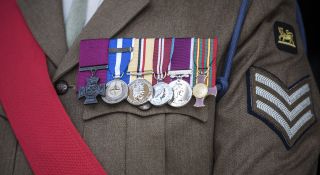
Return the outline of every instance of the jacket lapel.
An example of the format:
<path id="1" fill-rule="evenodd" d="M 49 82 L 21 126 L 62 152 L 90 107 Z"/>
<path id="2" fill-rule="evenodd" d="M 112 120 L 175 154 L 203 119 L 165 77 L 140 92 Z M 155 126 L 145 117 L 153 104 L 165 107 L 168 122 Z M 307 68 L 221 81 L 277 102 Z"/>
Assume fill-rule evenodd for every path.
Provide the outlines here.
<path id="1" fill-rule="evenodd" d="M 120 30 L 142 10 L 149 2 L 149 0 L 105 0 L 94 15 L 70 48 L 69 50 L 60 63 L 53 77 L 53 81 L 57 80 L 72 68 L 77 65 L 78 61 L 79 51 L 79 44 L 80 40 L 84 39 L 101 38 L 110 38 L 117 34 Z"/>
<path id="2" fill-rule="evenodd" d="M 26 21 L 26 22 L 34 37 L 37 41 L 40 46 L 52 62 L 57 66 L 58 66 L 63 58 L 67 51 L 63 18 L 62 5 L 62 1 L 54 1 L 32 0 L 17 0 L 18 5 Z"/>

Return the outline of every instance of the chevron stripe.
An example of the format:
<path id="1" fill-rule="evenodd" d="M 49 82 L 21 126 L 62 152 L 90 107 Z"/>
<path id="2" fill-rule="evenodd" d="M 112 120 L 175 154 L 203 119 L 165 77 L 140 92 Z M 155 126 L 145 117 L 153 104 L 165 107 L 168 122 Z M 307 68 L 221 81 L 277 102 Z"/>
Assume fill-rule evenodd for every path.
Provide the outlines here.
<path id="1" fill-rule="evenodd" d="M 251 67 L 248 71 L 248 79 L 250 84 L 248 84 L 249 94 L 248 98 L 249 106 L 249 113 L 261 120 L 277 133 L 285 145 L 287 149 L 290 149 L 297 141 L 316 121 L 313 110 L 311 93 L 310 78 L 306 76 L 297 82 L 292 87 L 288 88 L 286 84 L 281 81 L 277 76 L 261 68 L 255 67 Z"/>
<path id="2" fill-rule="evenodd" d="M 310 91 L 310 88 L 308 84 L 306 84 L 301 87 L 292 94 L 290 95 L 278 84 L 269 78 L 261 74 L 257 73 L 255 75 L 255 80 L 260 83 L 265 85 L 272 89 L 276 92 L 290 105 L 291 105 L 302 96 L 306 94 L 306 93 Z"/>
<path id="3" fill-rule="evenodd" d="M 286 121 L 283 116 L 281 116 L 278 112 L 268 105 L 259 100 L 257 100 L 256 104 L 258 109 L 260 109 L 266 113 L 279 123 L 281 126 L 286 132 L 289 138 L 292 139 L 293 136 L 298 132 L 301 127 L 311 119 L 313 115 L 312 116 L 311 110 L 307 111 L 291 128 L 289 125 Z"/>
<path id="4" fill-rule="evenodd" d="M 276 105 L 276 107 L 280 109 L 286 116 L 290 121 L 294 120 L 297 116 L 299 114 L 306 108 L 310 105 L 311 105 L 311 102 L 309 97 L 306 98 L 301 102 L 293 109 L 291 111 L 287 108 L 285 104 L 284 104 L 276 97 L 270 93 L 266 90 L 262 88 L 257 86 L 256 89 L 256 94 L 267 100 L 272 103 Z"/>

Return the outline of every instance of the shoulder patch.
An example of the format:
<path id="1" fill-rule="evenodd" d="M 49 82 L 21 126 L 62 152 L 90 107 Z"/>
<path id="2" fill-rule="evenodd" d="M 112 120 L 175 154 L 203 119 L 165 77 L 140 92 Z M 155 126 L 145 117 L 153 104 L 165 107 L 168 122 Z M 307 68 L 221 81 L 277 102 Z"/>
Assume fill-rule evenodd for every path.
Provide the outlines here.
<path id="1" fill-rule="evenodd" d="M 291 53 L 296 54 L 297 52 L 297 48 L 296 37 L 294 29 L 291 25 L 281 22 L 277 21 L 274 24 L 274 31 L 275 43 L 278 49 Z"/>
<path id="2" fill-rule="evenodd" d="M 263 69 L 255 67 L 251 67 L 248 71 L 248 107 L 249 113 L 261 120 L 277 133 L 285 145 L 287 149 L 290 149 L 305 132 L 316 122 L 311 101 L 310 85 L 308 76 L 301 79 L 292 86 L 288 88 L 281 80 L 271 73 Z"/>

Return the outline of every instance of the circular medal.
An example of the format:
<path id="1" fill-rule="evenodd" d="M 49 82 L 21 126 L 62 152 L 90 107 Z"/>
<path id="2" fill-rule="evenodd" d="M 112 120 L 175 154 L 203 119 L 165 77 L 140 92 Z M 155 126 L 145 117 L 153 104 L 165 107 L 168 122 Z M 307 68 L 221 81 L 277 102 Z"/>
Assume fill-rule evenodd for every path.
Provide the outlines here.
<path id="1" fill-rule="evenodd" d="M 118 103 L 125 99 L 127 97 L 128 93 L 128 88 L 127 84 L 123 81 L 119 79 L 115 79 L 111 81 L 109 81 L 106 85 L 106 95 L 103 97 L 102 98 L 103 101 L 109 104 L 113 104 Z"/>
<path id="2" fill-rule="evenodd" d="M 188 82 L 185 81 L 181 79 L 179 79 L 172 81 L 169 85 L 173 90 L 173 100 L 169 101 L 168 104 L 173 107 L 180 107 L 184 106 L 191 100 L 192 96 L 192 90 Z"/>
<path id="3" fill-rule="evenodd" d="M 149 101 L 152 97 L 153 93 L 153 89 L 151 84 L 146 80 L 141 78 L 138 78 L 129 84 L 129 90 L 127 100 L 130 104 L 135 105 L 137 106 L 142 105 Z"/>
<path id="4" fill-rule="evenodd" d="M 153 86 L 154 92 L 153 98 L 150 101 L 151 104 L 155 106 L 160 106 L 165 104 L 172 100 L 173 96 L 173 91 L 172 89 L 167 83 L 163 82 L 159 82 Z"/>
<path id="5" fill-rule="evenodd" d="M 197 98 L 203 98 L 207 96 L 208 92 L 208 86 L 207 88 L 206 84 L 202 83 L 197 83 L 193 88 L 193 95 Z"/>

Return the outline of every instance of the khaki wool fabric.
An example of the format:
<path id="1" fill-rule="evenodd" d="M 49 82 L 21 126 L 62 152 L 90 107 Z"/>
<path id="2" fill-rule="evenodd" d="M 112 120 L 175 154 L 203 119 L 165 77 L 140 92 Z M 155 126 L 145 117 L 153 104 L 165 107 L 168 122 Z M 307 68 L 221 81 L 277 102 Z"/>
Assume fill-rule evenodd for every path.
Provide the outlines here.
<path id="1" fill-rule="evenodd" d="M 308 129 L 291 149 L 287 150 L 278 135 L 259 119 L 248 113 L 246 73 L 251 66 L 260 67 L 272 73 L 288 86 L 293 84 L 306 75 L 310 75 L 311 100 L 315 117 L 319 120 L 320 114 L 320 97 L 304 51 L 296 20 L 296 3 L 291 0 L 260 0 L 250 2 L 250 7 L 243 28 L 237 52 L 233 62 L 229 90 L 218 103 L 213 97 L 207 98 L 205 108 L 193 108 L 193 101 L 183 108 L 176 109 L 166 106 L 143 111 L 125 102 L 113 106 L 102 103 L 86 106 L 78 100 L 75 89 L 70 89 L 66 94 L 59 96 L 61 101 L 75 126 L 104 168 L 112 175 L 227 175 L 231 174 L 244 175 L 277 175 L 281 174 L 300 175 L 316 175 L 320 148 L 320 127 L 318 121 Z M 105 0 L 69 49 L 66 44 L 61 1 L 26 0 L 17 0 L 18 4 L 27 23 L 35 38 L 47 56 L 48 70 L 53 82 L 61 79 L 65 80 L 71 85 L 75 85 L 79 52 L 79 41 L 85 39 L 115 37 L 198 37 L 204 38 L 217 36 L 219 40 L 217 63 L 218 67 L 217 74 L 221 74 L 228 46 L 238 13 L 241 1 L 225 0 Z M 0 107 L 0 175 L 26 175 L 33 174 L 5 116 L 5 112 Z M 279 50 L 275 45 L 273 27 L 276 20 L 292 25 L 296 34 L 298 53 L 294 54 Z"/>

